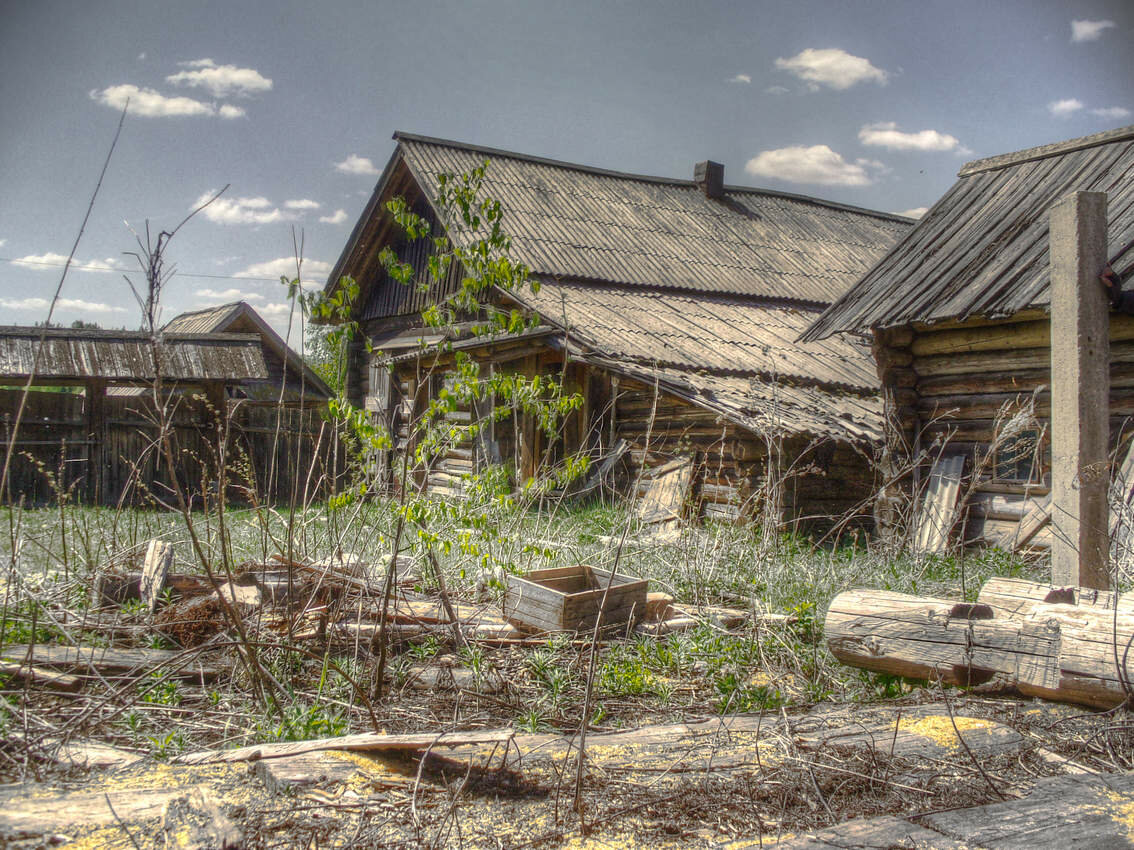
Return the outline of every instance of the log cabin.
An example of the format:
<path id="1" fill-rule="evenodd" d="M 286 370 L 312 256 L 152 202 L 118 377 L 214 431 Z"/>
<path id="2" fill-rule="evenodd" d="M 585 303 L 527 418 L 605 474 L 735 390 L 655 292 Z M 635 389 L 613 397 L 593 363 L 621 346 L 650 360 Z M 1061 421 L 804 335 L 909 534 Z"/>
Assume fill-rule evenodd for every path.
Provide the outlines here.
<path id="1" fill-rule="evenodd" d="M 582 395 L 582 408 L 569 415 L 552 447 L 522 416 L 494 423 L 475 444 L 456 447 L 417 473 L 420 485 L 444 494 L 459 494 L 464 476 L 489 464 L 510 461 L 520 481 L 533 477 L 541 460 L 583 450 L 597 459 L 624 440 L 629 445 L 627 477 L 679 458 L 694 459 L 693 510 L 709 517 L 738 519 L 777 483 L 774 510 L 787 522 L 839 516 L 868 500 L 875 484 L 871 458 L 881 434 L 879 385 L 867 345 L 850 335 L 803 345 L 794 341 L 826 305 L 847 290 L 913 223 L 907 218 L 803 196 L 724 184 L 723 166 L 708 160 L 695 166 L 693 181 L 634 175 L 398 132 L 394 151 L 327 282 L 328 293 L 347 275 L 360 285 L 352 315 L 370 344 L 351 349 L 347 394 L 389 424 L 403 450 L 411 438 L 407 424 L 444 386 L 444 372 L 457 350 L 473 355 L 483 375 L 493 370 L 562 376 L 566 387 Z M 495 302 L 531 318 L 526 331 L 489 338 L 471 335 L 459 324 L 441 329 L 423 327 L 422 310 L 452 293 L 461 277 L 458 269 L 427 291 L 392 280 L 378 256 L 388 246 L 424 280 L 429 248 L 401 235 L 386 204 L 398 197 L 440 231 L 436 196 L 439 176 L 466 174 L 487 162 L 482 192 L 502 204 L 511 258 L 528 266 L 539 291 L 496 291 Z M 450 414 L 464 423 L 485 414 L 467 407 Z"/>
<path id="2" fill-rule="evenodd" d="M 844 333 L 871 332 L 879 376 L 891 411 L 892 442 L 937 457 L 953 453 L 965 456 L 971 490 L 962 538 L 1009 548 L 1050 549 L 1050 527 L 1039 529 L 1051 481 L 1050 412 L 1050 311 L 1049 212 L 1055 203 L 1072 191 L 1106 192 L 1108 201 L 1107 254 L 1118 282 L 1129 279 L 1134 264 L 1134 130 L 1133 126 L 972 162 L 962 167 L 955 184 L 862 279 L 825 311 L 801 339 L 813 343 Z M 1110 318 L 1110 428 L 1112 449 L 1118 448 L 1134 414 L 1134 316 L 1113 312 Z M 1010 434 L 1003 428 L 1015 416 Z"/>

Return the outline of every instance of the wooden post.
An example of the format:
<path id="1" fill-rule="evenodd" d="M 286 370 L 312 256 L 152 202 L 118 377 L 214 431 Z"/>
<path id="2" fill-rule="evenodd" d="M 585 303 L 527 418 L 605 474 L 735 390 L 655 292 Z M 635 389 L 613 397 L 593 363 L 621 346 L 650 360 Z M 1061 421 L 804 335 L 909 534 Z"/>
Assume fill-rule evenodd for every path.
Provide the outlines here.
<path id="1" fill-rule="evenodd" d="M 96 505 L 111 501 L 113 497 L 106 493 L 106 483 L 104 448 L 106 433 L 105 400 L 106 396 L 106 380 L 90 379 L 85 382 L 85 420 L 84 437 L 87 443 L 86 491 L 90 502 Z"/>
<path id="2" fill-rule="evenodd" d="M 539 449 L 537 443 L 537 431 L 535 417 L 527 413 L 521 413 L 520 418 L 518 435 L 520 442 L 520 467 L 518 471 L 518 484 L 522 486 L 527 481 L 536 475 L 539 456 Z M 538 371 L 538 356 L 530 355 L 523 359 L 521 367 L 521 374 L 527 379 L 533 379 Z"/>
<path id="3" fill-rule="evenodd" d="M 1101 589 L 1109 588 L 1108 558 L 1109 548 L 1107 493 L 1108 489 L 1109 387 L 1109 303 L 1099 276 L 1106 262 L 1107 226 L 1106 193 L 1074 192 L 1057 203 L 1050 212 L 1052 428 L 1052 584 L 1059 586 L 1075 585 Z"/>

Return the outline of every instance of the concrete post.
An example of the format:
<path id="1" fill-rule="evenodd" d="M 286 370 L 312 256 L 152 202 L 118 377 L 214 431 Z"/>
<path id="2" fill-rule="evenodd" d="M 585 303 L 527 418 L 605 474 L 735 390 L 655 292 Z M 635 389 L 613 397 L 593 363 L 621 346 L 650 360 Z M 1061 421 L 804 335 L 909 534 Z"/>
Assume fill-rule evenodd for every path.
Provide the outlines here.
<path id="1" fill-rule="evenodd" d="M 1073 192 L 1057 203 L 1050 212 L 1051 334 L 1052 521 L 1053 525 L 1052 582 L 1054 586 L 1077 586 L 1105 589 L 1109 586 L 1108 560 L 1109 548 L 1107 492 L 1109 481 L 1108 447 L 1109 435 L 1109 302 L 1099 277 L 1106 262 L 1107 222 L 1105 193 Z"/>

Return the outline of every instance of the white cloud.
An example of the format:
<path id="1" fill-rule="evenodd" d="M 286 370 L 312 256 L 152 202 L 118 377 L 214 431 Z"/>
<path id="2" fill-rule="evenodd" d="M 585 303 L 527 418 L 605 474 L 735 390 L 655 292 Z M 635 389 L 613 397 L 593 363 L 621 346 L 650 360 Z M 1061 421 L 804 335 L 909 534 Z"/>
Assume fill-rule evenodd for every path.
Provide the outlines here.
<path id="1" fill-rule="evenodd" d="M 208 91 L 215 97 L 243 96 L 272 90 L 273 82 L 254 69 L 238 67 L 230 64 L 218 65 L 210 59 L 203 59 L 178 64 L 189 69 L 167 76 L 166 81 L 174 85 L 202 88 Z"/>
<path id="2" fill-rule="evenodd" d="M 738 73 L 733 77 L 725 81 L 730 83 L 749 84 L 751 83 L 751 76 L 743 73 Z"/>
<path id="3" fill-rule="evenodd" d="M 773 95 L 782 95 L 787 94 L 791 91 L 786 86 L 774 85 L 764 89 L 765 93 Z"/>
<path id="4" fill-rule="evenodd" d="M 215 105 L 185 97 L 167 97 L 152 89 L 140 88 L 131 84 L 123 84 L 100 90 L 92 90 L 89 94 L 92 99 L 116 110 L 122 110 L 129 101 L 129 114 L 145 117 L 212 116 L 218 114 Z"/>
<path id="5" fill-rule="evenodd" d="M 29 255 L 13 260 L 13 264 L 27 268 L 46 270 L 62 267 L 67 263 L 68 256 L 52 252 L 48 252 L 41 255 Z M 122 263 L 117 258 L 108 258 L 104 260 L 96 260 L 84 261 L 73 258 L 70 269 L 78 271 L 93 272 L 109 272 L 123 269 Z"/>
<path id="6" fill-rule="evenodd" d="M 61 298 L 56 303 L 57 309 L 82 311 L 89 313 L 115 313 L 126 312 L 125 308 L 77 299 Z M 50 301 L 44 298 L 30 297 L 21 299 L 12 299 L 0 298 L 0 307 L 15 310 L 44 311 L 50 308 Z"/>
<path id="7" fill-rule="evenodd" d="M 1049 112 L 1055 117 L 1064 118 L 1068 117 L 1075 112 L 1084 108 L 1084 104 L 1076 98 L 1069 98 L 1051 102 L 1047 106 Z"/>
<path id="8" fill-rule="evenodd" d="M 373 176 L 379 174 L 378 170 L 370 159 L 365 157 L 361 157 L 355 154 L 351 154 L 342 161 L 335 164 L 335 169 L 340 172 L 349 174 Z"/>
<path id="9" fill-rule="evenodd" d="M 347 219 L 347 214 L 345 210 L 340 208 L 330 215 L 320 217 L 318 222 L 335 225 L 344 223 Z"/>
<path id="10" fill-rule="evenodd" d="M 145 60 L 147 55 L 145 51 L 144 51 L 140 53 L 139 52 L 138 57 L 137 56 L 138 61 L 143 61 Z"/>
<path id="11" fill-rule="evenodd" d="M 228 119 L 233 119 L 245 117 L 247 113 L 245 109 L 229 104 L 224 104 L 218 109 L 218 114 L 221 118 Z"/>
<path id="12" fill-rule="evenodd" d="M 898 215 L 916 219 L 923 217 L 928 210 L 928 207 L 923 206 L 921 207 L 913 208 L 896 213 Z"/>
<path id="13" fill-rule="evenodd" d="M 237 300 L 250 301 L 263 300 L 264 296 L 258 293 L 245 291 L 237 288 L 231 288 L 220 291 L 208 288 L 195 291 L 196 296 L 209 299 L 217 299 L 227 301 L 233 301 Z"/>
<path id="14" fill-rule="evenodd" d="M 836 47 L 823 49 L 807 48 L 791 58 L 776 58 L 775 65 L 776 69 L 788 71 L 808 83 L 813 92 L 823 86 L 842 91 L 860 82 L 876 82 L 882 86 L 888 81 L 888 73 L 872 65 L 868 59 L 856 56 Z"/>
<path id="15" fill-rule="evenodd" d="M 294 199 L 284 201 L 284 207 L 293 210 L 311 210 L 318 209 L 322 206 L 319 202 L 309 199 Z"/>
<path id="16" fill-rule="evenodd" d="M 826 145 L 817 145 L 809 147 L 796 146 L 764 151 L 748 161 L 744 168 L 746 172 L 756 176 L 773 178 L 794 182 L 826 185 L 863 186 L 869 185 L 872 181 L 862 164 L 853 164 L 844 160 L 842 156 Z"/>
<path id="17" fill-rule="evenodd" d="M 264 278 L 276 280 L 282 277 L 294 278 L 296 269 L 296 262 L 294 257 L 282 257 L 274 260 L 253 264 L 233 276 L 237 278 Z M 315 280 L 322 282 L 330 272 L 332 267 L 330 263 L 316 260 L 304 260 L 302 267 L 302 276 L 304 281 Z"/>
<path id="18" fill-rule="evenodd" d="M 1132 113 L 1128 108 L 1114 106 L 1116 107 L 1094 108 L 1090 110 L 1091 114 L 1102 118 L 1115 120 L 1126 119 L 1130 117 Z"/>
<path id="19" fill-rule="evenodd" d="M 958 147 L 959 141 L 953 136 L 931 129 L 914 132 L 899 131 L 895 122 L 881 122 L 862 126 L 858 134 L 859 141 L 866 145 L 883 147 L 893 150 L 948 151 Z"/>
<path id="20" fill-rule="evenodd" d="M 289 315 L 293 309 L 291 305 L 286 303 L 274 303 L 261 306 L 256 309 L 264 316 L 276 316 L 285 317 Z"/>
<path id="21" fill-rule="evenodd" d="M 0 247 L 2 247 L 7 243 L 7 239 L 0 239 Z"/>
<path id="22" fill-rule="evenodd" d="M 292 217 L 273 205 L 265 197 L 252 197 L 226 198 L 222 196 L 204 208 L 201 213 L 210 221 L 221 224 L 268 224 L 287 220 Z M 192 208 L 197 208 L 214 196 L 216 192 L 206 192 L 199 197 Z"/>
<path id="23" fill-rule="evenodd" d="M 1075 43 L 1093 41 L 1099 39 L 1105 30 L 1117 26 L 1113 20 L 1071 20 L 1071 42 Z"/>

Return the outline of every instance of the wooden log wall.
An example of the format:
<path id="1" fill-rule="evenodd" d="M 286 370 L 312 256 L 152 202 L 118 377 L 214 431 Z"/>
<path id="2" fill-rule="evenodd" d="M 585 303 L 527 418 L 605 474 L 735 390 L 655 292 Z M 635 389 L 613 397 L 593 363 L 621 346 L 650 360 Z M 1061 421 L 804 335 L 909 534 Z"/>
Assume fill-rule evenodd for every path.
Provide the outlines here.
<path id="1" fill-rule="evenodd" d="M 73 501 L 116 505 L 123 497 L 128 504 L 149 504 L 152 496 L 168 501 L 172 498 L 170 469 L 156 442 L 158 432 L 152 398 L 145 395 L 107 396 L 98 401 L 101 424 L 91 425 L 88 410 L 90 396 L 71 392 L 31 392 L 19 431 L 8 484 L 13 499 L 22 496 L 27 504 L 46 504 L 55 500 L 60 487 Z M 257 500 L 285 501 L 295 485 L 300 496 L 317 481 L 326 493 L 333 475 L 341 475 L 343 463 L 317 409 L 299 410 L 244 402 L 233 409 L 228 449 L 229 497 L 243 501 L 254 487 Z M 184 394 L 171 406 L 172 442 L 178 462 L 177 478 L 192 495 L 216 490 L 215 413 L 190 394 Z M 0 390 L 0 427 L 5 448 L 21 395 L 19 390 Z"/>
<path id="2" fill-rule="evenodd" d="M 769 470 L 780 479 L 779 497 L 783 520 L 807 529 L 821 529 L 861 506 L 860 524 L 868 518 L 875 479 L 871 462 L 851 445 L 832 441 L 814 444 L 806 437 L 792 437 L 770 448 L 781 455 L 778 464 L 769 465 L 769 445 L 762 437 L 704 409 L 670 395 L 661 394 L 654 404 L 654 387 L 624 379 L 619 382 L 615 431 L 632 445 L 629 455 L 634 476 L 643 463 L 648 470 L 683 455 L 693 455 L 697 464 L 693 493 L 700 516 L 730 521 L 748 517 L 756 510 L 777 509 L 773 506 L 758 503 L 767 491 L 762 489 Z"/>
<path id="3" fill-rule="evenodd" d="M 935 447 L 948 438 L 949 449 L 973 457 L 987 453 L 995 438 L 995 421 L 1007 404 L 1010 409 L 1035 395 L 1035 411 L 1041 432 L 1050 422 L 1050 334 L 1048 318 L 1035 310 L 1000 321 L 974 320 L 923 327 L 875 331 L 875 356 L 885 389 L 894 402 L 895 419 L 908 446 L 938 451 Z M 1003 545 L 1011 541 L 1030 500 L 1047 493 L 1047 461 L 1031 483 L 997 479 L 990 469 L 976 492 L 966 531 L 966 539 Z M 1112 448 L 1134 427 L 1134 316 L 1111 315 L 1111 393 L 1110 424 Z M 1050 546 L 1050 528 L 1038 533 L 1030 548 L 1043 550 Z M 1043 447 L 1044 458 L 1050 459 L 1050 446 Z"/>

